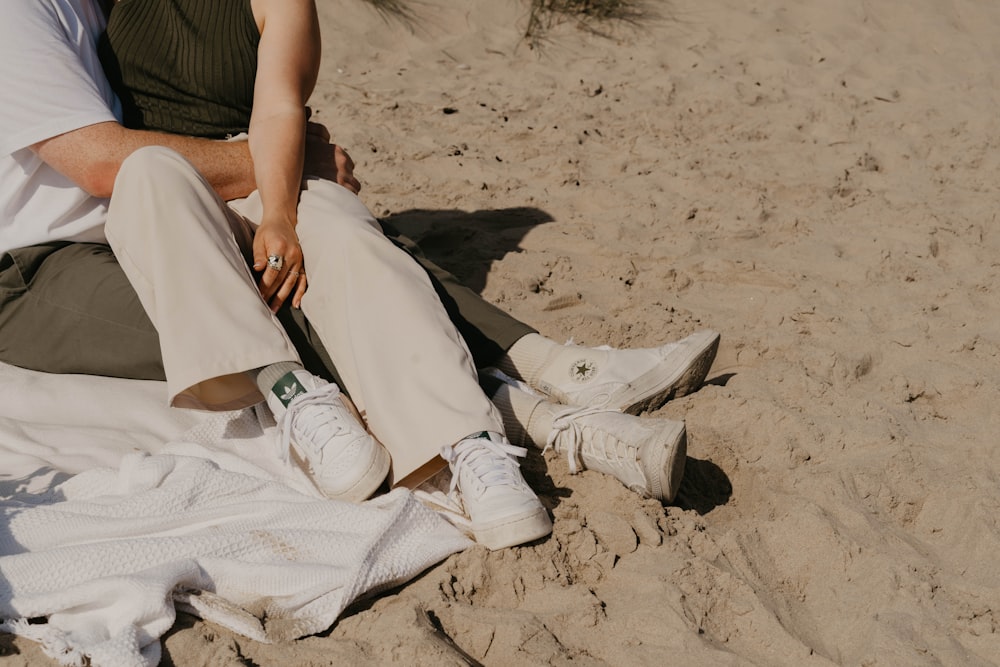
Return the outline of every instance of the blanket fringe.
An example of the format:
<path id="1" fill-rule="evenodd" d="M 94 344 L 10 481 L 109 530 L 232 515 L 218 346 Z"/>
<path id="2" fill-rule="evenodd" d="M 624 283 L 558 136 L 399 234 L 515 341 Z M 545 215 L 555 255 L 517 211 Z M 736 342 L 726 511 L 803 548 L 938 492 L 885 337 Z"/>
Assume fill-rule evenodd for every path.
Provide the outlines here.
<path id="1" fill-rule="evenodd" d="M 32 623 L 23 618 L 0 621 L 0 631 L 24 637 L 40 644 L 44 653 L 67 667 L 84 667 L 87 663 L 88 656 L 78 648 L 74 648 L 68 641 L 64 633 L 60 630 L 45 623 Z"/>

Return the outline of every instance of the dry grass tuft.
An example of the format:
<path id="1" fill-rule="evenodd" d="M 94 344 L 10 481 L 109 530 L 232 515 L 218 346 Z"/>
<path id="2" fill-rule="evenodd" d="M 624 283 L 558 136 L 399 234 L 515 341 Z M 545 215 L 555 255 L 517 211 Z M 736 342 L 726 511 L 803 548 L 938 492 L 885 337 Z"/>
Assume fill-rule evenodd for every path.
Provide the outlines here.
<path id="1" fill-rule="evenodd" d="M 565 21 L 574 21 L 580 28 L 599 34 L 605 34 L 607 25 L 616 22 L 625 22 L 635 24 L 651 15 L 642 0 L 531 0 L 528 22 L 524 36 L 533 48 L 539 46 L 547 31 L 556 25 Z"/>
<path id="2" fill-rule="evenodd" d="M 413 25 L 416 21 L 416 14 L 412 6 L 414 3 L 409 0 L 364 0 L 374 7 L 384 20 L 394 19 L 408 25 Z"/>
<path id="3" fill-rule="evenodd" d="M 524 38 L 532 48 L 539 48 L 545 41 L 547 32 L 555 26 L 565 22 L 574 22 L 578 28 L 607 37 L 613 24 L 622 22 L 634 25 L 654 18 L 654 13 L 649 9 L 648 0 L 529 0 L 530 4 L 527 25 L 524 32 Z M 419 22 L 415 6 L 419 6 L 421 0 L 364 0 L 376 10 L 386 21 L 395 20 L 412 27 Z"/>

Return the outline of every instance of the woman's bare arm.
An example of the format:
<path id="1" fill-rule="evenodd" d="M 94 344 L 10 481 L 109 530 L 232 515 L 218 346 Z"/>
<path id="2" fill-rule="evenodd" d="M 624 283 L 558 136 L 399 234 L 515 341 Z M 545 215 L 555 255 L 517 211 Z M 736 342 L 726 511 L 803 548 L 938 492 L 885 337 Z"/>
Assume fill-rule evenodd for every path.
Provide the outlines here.
<path id="1" fill-rule="evenodd" d="M 298 306 L 306 284 L 301 250 L 294 230 L 297 223 L 297 208 L 302 175 L 306 125 L 305 105 L 317 79 L 321 52 L 319 24 L 314 0 L 252 0 L 251 5 L 261 33 L 249 141 L 257 185 L 263 205 L 263 214 L 254 244 L 254 267 L 264 272 L 260 285 L 262 295 L 275 311 L 294 290 L 293 305 Z M 266 259 L 272 255 L 282 256 L 284 262 L 280 270 L 267 268 Z"/>

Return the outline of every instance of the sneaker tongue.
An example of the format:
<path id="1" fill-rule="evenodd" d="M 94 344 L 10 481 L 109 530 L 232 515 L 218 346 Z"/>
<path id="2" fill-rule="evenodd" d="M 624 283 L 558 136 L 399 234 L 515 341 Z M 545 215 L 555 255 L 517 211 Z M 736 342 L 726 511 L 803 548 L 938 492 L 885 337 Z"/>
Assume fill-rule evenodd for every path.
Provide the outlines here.
<path id="1" fill-rule="evenodd" d="M 300 379 L 292 370 L 280 378 L 272 388 L 272 392 L 277 399 L 287 408 L 291 401 L 298 396 L 304 394 L 308 391 Z"/>

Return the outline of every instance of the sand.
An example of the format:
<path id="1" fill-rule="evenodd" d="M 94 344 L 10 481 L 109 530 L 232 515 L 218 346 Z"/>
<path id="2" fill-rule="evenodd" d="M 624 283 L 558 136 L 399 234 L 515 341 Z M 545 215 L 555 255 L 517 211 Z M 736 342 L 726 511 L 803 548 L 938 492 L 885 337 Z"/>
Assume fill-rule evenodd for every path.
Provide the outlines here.
<path id="1" fill-rule="evenodd" d="M 509 0 L 412 0 L 412 25 L 380 15 L 360 0 L 320 0 L 325 42 L 324 66 L 313 106 L 357 162 L 366 204 L 422 241 L 425 251 L 491 300 L 554 339 L 626 347 L 653 346 L 707 327 L 722 332 L 722 347 L 704 388 L 643 417 L 686 420 L 690 454 L 681 496 L 669 506 L 642 499 L 597 472 L 569 476 L 565 461 L 533 452 L 525 473 L 555 517 L 554 535 L 536 545 L 492 553 L 478 547 L 454 556 L 398 590 L 355 606 L 328 633 L 281 646 L 256 644 L 186 615 L 165 639 L 165 663 L 185 666 L 378 664 L 457 665 L 977 665 L 1000 664 L 1000 416 L 1000 305 L 1000 233 L 996 223 L 1000 4 L 986 0 L 754 0 L 675 0 L 647 4 L 652 15 L 634 25 L 610 25 L 600 36 L 569 22 L 553 27 L 535 48 L 522 39 L 528 4 Z M 11 665 L 49 663 L 32 643 L 0 635 L 0 646 Z"/>

